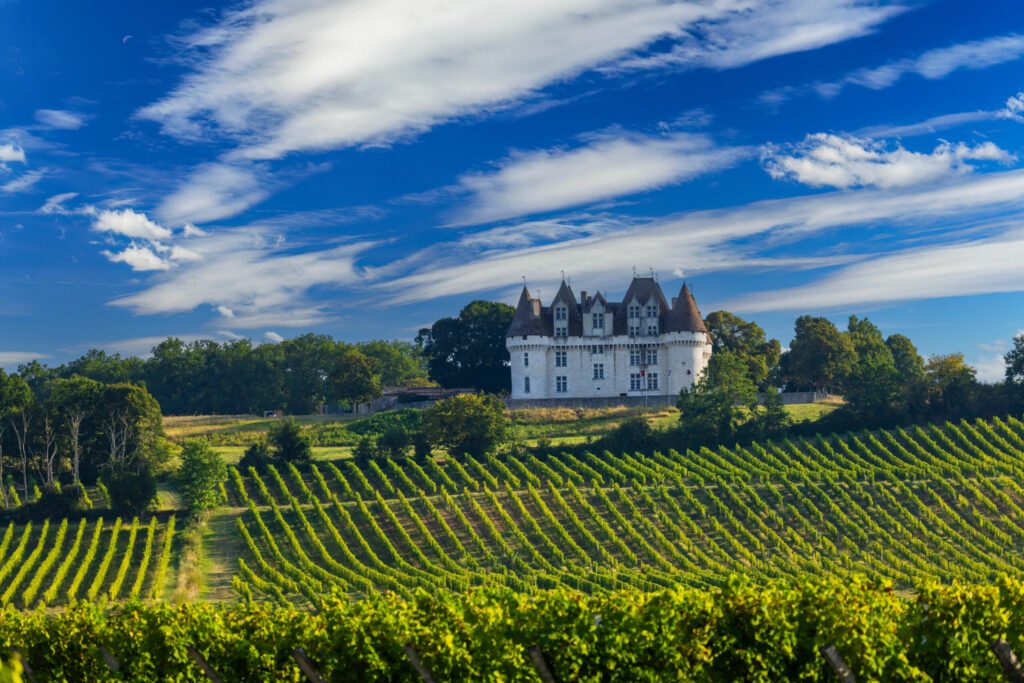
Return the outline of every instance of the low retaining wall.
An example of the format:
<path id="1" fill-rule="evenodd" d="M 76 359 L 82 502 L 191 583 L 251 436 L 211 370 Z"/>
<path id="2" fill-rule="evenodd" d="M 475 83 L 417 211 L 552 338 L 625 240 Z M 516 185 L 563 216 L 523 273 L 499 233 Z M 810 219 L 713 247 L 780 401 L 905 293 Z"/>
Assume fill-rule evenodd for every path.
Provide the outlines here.
<path id="1" fill-rule="evenodd" d="M 616 397 L 567 398 L 531 399 L 505 399 L 506 406 L 511 409 L 542 408 L 602 408 L 623 406 L 628 407 L 674 407 L 679 399 L 677 395 L 657 395 L 648 397 L 638 396 Z M 837 398 L 831 395 L 815 392 L 785 392 L 781 394 L 784 405 L 816 403 Z M 758 401 L 762 403 L 766 395 L 758 394 Z"/>

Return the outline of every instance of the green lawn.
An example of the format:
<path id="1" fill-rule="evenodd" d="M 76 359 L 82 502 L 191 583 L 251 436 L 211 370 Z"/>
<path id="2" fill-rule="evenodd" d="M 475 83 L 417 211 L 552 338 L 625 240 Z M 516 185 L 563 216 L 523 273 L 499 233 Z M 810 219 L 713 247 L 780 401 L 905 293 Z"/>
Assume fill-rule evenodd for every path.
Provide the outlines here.
<path id="1" fill-rule="evenodd" d="M 351 447 L 312 447 L 314 460 L 326 460 L 351 457 L 352 453 Z M 222 455 L 226 463 L 231 464 L 238 464 L 246 449 L 244 446 L 214 446 L 214 450 Z"/>

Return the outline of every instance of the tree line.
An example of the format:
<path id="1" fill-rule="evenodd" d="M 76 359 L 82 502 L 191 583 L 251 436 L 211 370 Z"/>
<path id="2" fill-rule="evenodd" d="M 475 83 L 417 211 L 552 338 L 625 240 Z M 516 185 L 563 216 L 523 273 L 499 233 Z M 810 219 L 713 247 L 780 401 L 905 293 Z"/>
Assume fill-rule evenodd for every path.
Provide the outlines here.
<path id="1" fill-rule="evenodd" d="M 257 414 L 278 409 L 293 414 L 312 414 L 325 404 L 349 405 L 379 397 L 383 386 L 427 382 L 427 370 L 420 349 L 411 342 L 375 340 L 353 344 L 340 342 L 325 334 L 305 334 L 276 344 L 255 344 L 247 339 L 219 343 L 210 339 L 187 342 L 171 337 L 156 345 L 149 357 L 122 356 L 95 349 L 72 361 L 52 368 L 36 361 L 19 367 L 19 374 L 34 390 L 53 380 L 83 377 L 109 384 L 124 383 L 145 386 L 167 415 L 216 414 Z"/>

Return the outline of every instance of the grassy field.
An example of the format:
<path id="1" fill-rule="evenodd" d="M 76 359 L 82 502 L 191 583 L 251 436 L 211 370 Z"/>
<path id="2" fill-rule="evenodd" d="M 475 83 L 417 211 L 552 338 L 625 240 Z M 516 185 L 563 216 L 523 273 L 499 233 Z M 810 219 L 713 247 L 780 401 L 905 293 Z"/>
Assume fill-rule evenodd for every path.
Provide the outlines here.
<path id="1" fill-rule="evenodd" d="M 545 408 L 510 410 L 514 437 L 534 446 L 539 439 L 549 439 L 554 445 L 575 444 L 602 437 L 630 417 L 642 417 L 658 428 L 668 428 L 678 423 L 679 415 L 675 408 L 635 408 L 615 407 L 597 409 Z M 237 462 L 247 446 L 262 437 L 277 420 L 254 416 L 201 416 L 165 417 L 164 424 L 168 437 L 176 441 L 192 437 L 208 438 L 231 463 Z M 367 418 L 328 416 L 296 416 L 314 442 L 316 458 L 323 459 L 348 456 L 360 436 L 350 428 L 357 429 Z M 786 406 L 794 421 L 816 420 L 835 409 L 837 404 L 820 403 Z"/>

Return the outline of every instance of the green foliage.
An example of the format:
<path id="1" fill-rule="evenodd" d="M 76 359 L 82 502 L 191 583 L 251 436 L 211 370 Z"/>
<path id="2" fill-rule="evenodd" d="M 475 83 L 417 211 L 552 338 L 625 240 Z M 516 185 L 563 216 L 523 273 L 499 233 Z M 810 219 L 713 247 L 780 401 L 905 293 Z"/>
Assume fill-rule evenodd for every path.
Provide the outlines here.
<path id="1" fill-rule="evenodd" d="M 359 463 L 365 463 L 376 457 L 378 452 L 377 443 L 377 437 L 371 434 L 365 434 L 359 440 L 353 452 L 353 456 Z"/>
<path id="2" fill-rule="evenodd" d="M 217 507 L 221 498 L 220 487 L 227 477 L 227 468 L 222 458 L 205 440 L 191 439 L 184 443 L 181 455 L 181 464 L 178 476 L 180 492 L 187 508 L 193 515 Z"/>
<path id="3" fill-rule="evenodd" d="M 422 411 L 414 409 L 406 408 L 403 409 L 384 411 L 362 419 L 356 420 L 346 425 L 347 430 L 358 435 L 369 434 L 380 435 L 390 428 L 396 426 L 401 427 L 411 432 L 420 428 L 422 424 Z"/>
<path id="4" fill-rule="evenodd" d="M 730 351 L 740 356 L 747 367 L 749 377 L 758 386 L 764 386 L 772 372 L 778 364 L 781 353 L 781 345 L 777 339 L 768 340 L 763 329 L 755 323 L 744 319 L 728 311 L 715 311 L 708 315 L 705 322 L 713 341 L 713 349 L 716 354 L 724 350 Z"/>
<path id="5" fill-rule="evenodd" d="M 117 514 L 133 516 L 146 512 L 152 505 L 156 497 L 157 490 L 155 477 L 148 468 L 143 467 L 136 471 L 129 470 L 112 472 L 106 479 L 105 484 L 109 492 L 111 510 Z"/>
<path id="6" fill-rule="evenodd" d="M 505 336 L 513 318 L 514 308 L 505 304 L 485 301 L 473 301 L 464 307 L 457 317 L 437 320 L 431 327 L 420 330 L 416 341 L 426 359 L 431 378 L 443 386 L 472 388 L 491 393 L 509 392 L 510 388 L 509 361 Z"/>
<path id="7" fill-rule="evenodd" d="M 835 391 L 841 389 L 856 360 L 854 345 L 849 336 L 842 334 L 827 318 L 804 315 L 798 318 L 795 324 L 795 336 L 790 346 L 785 367 L 785 380 L 799 387 L 810 387 L 818 391 Z"/>
<path id="8" fill-rule="evenodd" d="M 309 437 L 303 431 L 300 424 L 292 418 L 286 418 L 277 422 L 269 431 L 268 438 L 275 459 L 291 462 L 304 462 L 312 459 L 312 451 Z"/>
<path id="9" fill-rule="evenodd" d="M 466 455 L 481 456 L 505 441 L 510 426 L 504 405 L 498 397 L 490 394 L 462 394 L 438 402 L 423 413 L 423 431 L 430 442 L 446 447 L 453 455 Z"/>
<path id="10" fill-rule="evenodd" d="M 437 680 L 533 680 L 536 676 L 525 650 L 538 645 L 557 680 L 602 681 L 765 681 L 826 680 L 831 676 L 819 649 L 833 643 L 859 680 L 999 680 L 1001 673 L 988 643 L 1002 636 L 1019 648 L 1024 612 L 1022 583 L 1006 578 L 991 586 L 925 584 L 912 599 L 899 598 L 882 585 L 861 580 L 754 584 L 738 581 L 709 590 L 682 587 L 655 592 L 619 591 L 587 596 L 565 589 L 528 593 L 493 591 L 449 596 L 420 592 L 407 598 L 381 593 L 356 602 L 327 597 L 317 614 L 253 603 L 222 607 L 199 604 L 131 604 L 114 613 L 84 605 L 52 616 L 34 612 L 8 613 L 0 625 L 0 640 L 19 643 L 39 679 L 100 680 L 110 677 L 102 658 L 81 643 L 104 643 L 122 666 L 119 681 L 200 680 L 187 649 L 196 646 L 214 670 L 238 680 L 291 680 L 299 675 L 290 653 L 300 646 L 327 679 L 338 681 L 417 680 L 402 648 L 410 644 Z"/>
<path id="11" fill-rule="evenodd" d="M 1005 375 L 1007 381 L 1016 384 L 1024 384 L 1024 332 L 1015 336 L 1013 340 L 1013 346 L 1007 353 L 1004 358 L 1006 366 Z"/>
<path id="12" fill-rule="evenodd" d="M 377 440 L 377 445 L 382 454 L 388 457 L 395 458 L 401 458 L 406 456 L 411 445 L 411 437 L 407 430 L 399 425 L 391 426 L 379 436 Z"/>

